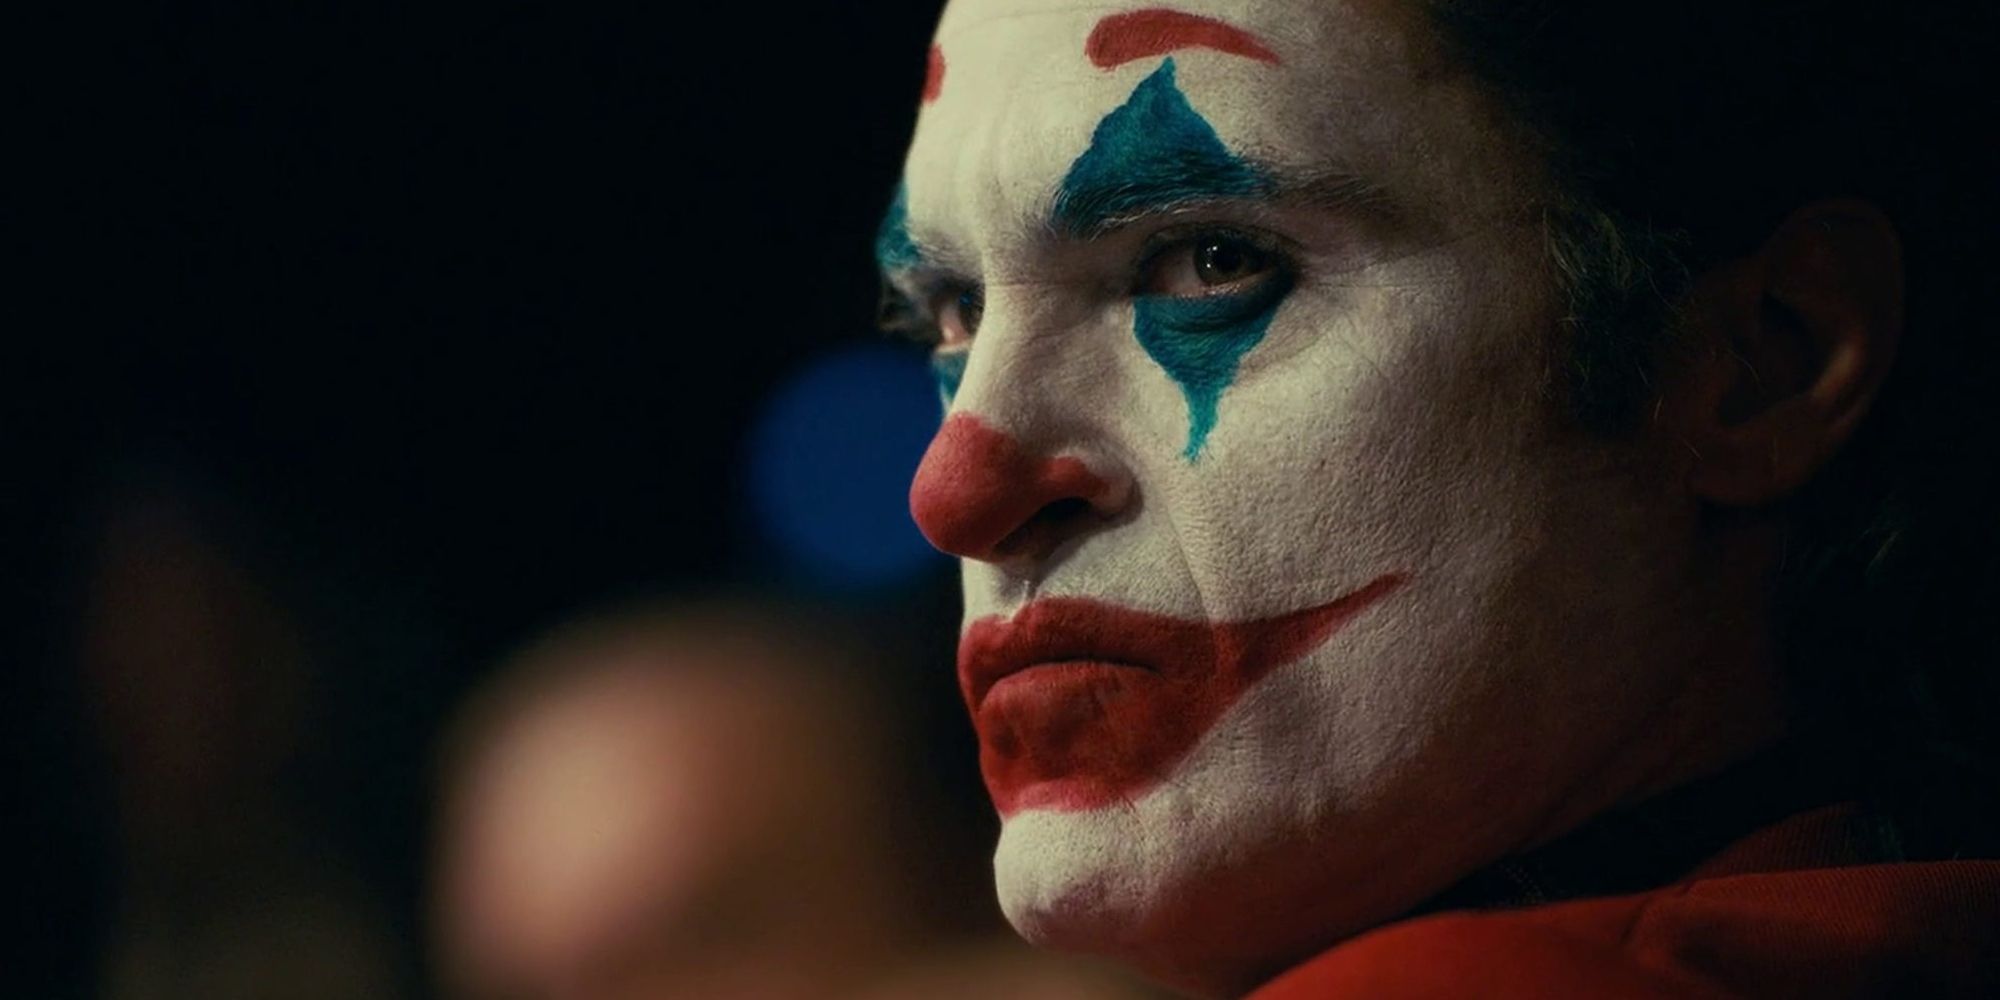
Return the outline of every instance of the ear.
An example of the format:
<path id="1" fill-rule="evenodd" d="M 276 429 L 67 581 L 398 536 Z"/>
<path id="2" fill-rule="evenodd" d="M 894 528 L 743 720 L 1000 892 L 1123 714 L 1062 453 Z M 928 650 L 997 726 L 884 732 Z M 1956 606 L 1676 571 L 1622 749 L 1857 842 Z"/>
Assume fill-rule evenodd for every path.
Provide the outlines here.
<path id="1" fill-rule="evenodd" d="M 1698 359 L 1675 391 L 1678 429 L 1693 454 L 1687 482 L 1697 497 L 1726 506 L 1757 506 L 1772 503 L 1804 485 L 1853 433 L 1891 367 L 1903 323 L 1903 277 L 1900 242 L 1888 218 L 1871 204 L 1842 200 L 1815 202 L 1790 215 L 1755 254 L 1719 266 L 1696 281 L 1687 304 Z"/>

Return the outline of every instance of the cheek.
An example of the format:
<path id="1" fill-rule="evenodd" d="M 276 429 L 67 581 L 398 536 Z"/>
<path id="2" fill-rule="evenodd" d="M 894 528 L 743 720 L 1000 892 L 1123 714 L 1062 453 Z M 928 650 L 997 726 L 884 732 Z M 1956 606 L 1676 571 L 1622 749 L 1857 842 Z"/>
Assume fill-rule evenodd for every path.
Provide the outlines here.
<path id="1" fill-rule="evenodd" d="M 1525 650 L 1525 635 L 1574 597 L 1553 586 L 1549 566 L 1592 545 L 1558 523 L 1590 508 L 1590 490 L 1570 487 L 1577 459 L 1556 429 L 1542 364 L 1533 348 L 1496 349 L 1524 324 L 1483 326 L 1443 297 L 1389 292 L 1336 311 L 1296 310 L 1271 332 L 1271 354 L 1249 363 L 1225 397 L 1207 451 L 1196 462 L 1155 460 L 1148 469 L 1157 502 L 1151 515 L 1173 541 L 1205 608 L 1224 613 L 1268 613 L 1315 603 L 1388 572 L 1410 583 L 1331 644 L 1267 680 L 1238 706 L 1213 742 L 1225 750 L 1191 762 L 1214 771 L 1216 794 L 1237 796 L 1245 787 L 1280 787 L 1290 798 L 1271 807 L 1317 811 L 1336 800 L 1365 799 L 1396 782 L 1395 767 L 1469 714 L 1513 712 L 1514 670 L 1544 659 L 1547 650 Z M 1567 514 L 1558 498 L 1580 502 Z"/>
<path id="2" fill-rule="evenodd" d="M 1476 537 L 1535 503 L 1553 429 L 1545 367 L 1534 344 L 1545 337 L 1512 302 L 1478 299 L 1466 288 L 1446 282 L 1431 285 L 1388 274 L 1383 283 L 1406 287 L 1319 289 L 1282 310 L 1264 344 L 1250 354 L 1219 405 L 1219 417 L 1202 461 L 1177 467 L 1157 462 L 1154 470 L 1171 481 L 1170 494 L 1200 508 L 1199 519 L 1220 533 L 1214 551 L 1265 586 L 1298 581 L 1309 589 L 1365 570 L 1418 570 L 1442 558 L 1460 558 L 1477 546 Z"/>
<path id="3" fill-rule="evenodd" d="M 1289 607 L 1372 572 L 1399 571 L 1410 584 L 1333 644 L 1267 680 L 1215 738 L 1221 752 L 1190 763 L 1216 770 L 1218 789 L 1237 788 L 1281 774 L 1297 816 L 1276 818 L 1308 828 L 1310 816 L 1330 810 L 1366 827 L 1404 814 L 1423 796 L 1460 806 L 1468 825 L 1509 822 L 1509 811 L 1486 800 L 1511 788 L 1527 802 L 1538 774 L 1554 781 L 1578 747 L 1609 735 L 1582 731 L 1574 717 L 1578 700 L 1599 705 L 1601 719 L 1626 718 L 1621 706 L 1644 698 L 1644 683 L 1602 668 L 1649 644 L 1644 622 L 1618 609 L 1660 607 L 1665 599 L 1646 588 L 1675 576 L 1674 515 L 1607 456 L 1606 447 L 1571 429 L 1548 388 L 1547 330 L 1532 322 L 1536 312 L 1505 302 L 1486 316 L 1440 297 L 1382 295 L 1348 320 L 1326 319 L 1316 336 L 1270 365 L 1246 364 L 1201 462 L 1186 470 L 1166 501 L 1185 506 L 1179 522 L 1204 527 L 1177 535 L 1191 565 L 1206 568 L 1203 590 Z"/>

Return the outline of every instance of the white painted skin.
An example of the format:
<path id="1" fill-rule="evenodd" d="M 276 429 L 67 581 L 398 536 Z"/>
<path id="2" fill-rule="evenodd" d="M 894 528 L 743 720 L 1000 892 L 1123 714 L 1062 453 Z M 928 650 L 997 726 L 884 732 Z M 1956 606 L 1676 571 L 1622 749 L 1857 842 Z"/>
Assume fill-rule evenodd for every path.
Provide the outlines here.
<path id="1" fill-rule="evenodd" d="M 1275 2 L 1180 4 L 1251 31 L 1283 59 L 1277 66 L 1198 48 L 1175 53 L 1179 87 L 1231 150 L 1303 175 L 1338 167 L 1368 180 L 1382 196 L 1373 210 L 1294 201 L 1214 204 L 1129 223 L 1095 240 L 1066 239 L 1047 224 L 1053 195 L 1098 122 L 1160 65 L 1158 56 L 1100 71 L 1082 53 L 1092 25 L 1117 8 L 1049 0 L 960 0 L 946 10 L 936 37 L 947 66 L 939 99 L 924 107 L 906 167 L 911 229 L 935 270 L 899 282 L 919 294 L 946 274 L 984 286 L 985 311 L 951 412 L 973 414 L 1042 455 L 1077 455 L 1102 477 L 1130 486 L 1123 508 L 1040 557 L 964 564 L 967 619 L 1009 614 L 1037 595 L 1081 595 L 1145 610 L 1216 621 L 1266 616 L 1323 603 L 1394 571 L 1409 582 L 1308 657 L 1274 673 L 1229 711 L 1162 784 L 1131 802 L 1088 812 L 1023 811 L 1005 821 L 995 865 L 1005 913 L 1031 941 L 1117 956 L 1164 982 L 1209 995 L 1237 994 L 1348 935 L 1391 918 L 1475 869 L 1562 832 L 1594 814 L 1716 768 L 1775 734 L 1778 714 L 1751 589 L 1720 586 L 1677 444 L 1650 433 L 1615 442 L 1574 427 L 1560 400 L 1561 325 L 1541 228 L 1545 186 L 1527 144 L 1469 78 L 1446 63 L 1412 10 L 1389 3 Z M 1205 221 L 1274 235 L 1296 247 L 1297 284 L 1228 389 L 1200 460 L 1185 460 L 1188 408 L 1175 385 L 1135 342 L 1131 299 L 1138 247 L 1151 232 Z"/>

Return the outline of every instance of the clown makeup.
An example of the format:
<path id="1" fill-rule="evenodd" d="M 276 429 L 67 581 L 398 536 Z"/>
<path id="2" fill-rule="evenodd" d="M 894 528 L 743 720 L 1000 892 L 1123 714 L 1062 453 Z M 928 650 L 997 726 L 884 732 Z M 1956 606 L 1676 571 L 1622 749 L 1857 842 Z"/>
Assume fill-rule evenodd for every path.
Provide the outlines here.
<path id="1" fill-rule="evenodd" d="M 942 17 L 906 177 L 877 245 L 896 302 L 891 319 L 932 339 L 946 416 L 912 486 L 912 512 L 933 543 L 964 558 L 966 613 L 958 677 L 981 740 L 981 768 L 1004 822 L 995 865 L 1003 909 L 1030 940 L 1119 956 L 1174 984 L 1215 994 L 1239 990 L 1332 941 L 1398 914 L 1472 869 L 1646 789 L 1656 764 L 1634 736 L 1685 692 L 1685 662 L 1714 652 L 1682 627 L 1694 505 L 1639 469 L 1653 441 L 1606 443 L 1571 428 L 1551 389 L 1562 330 L 1538 220 L 1546 186 L 1526 141 L 1393 3 L 1255 3 L 1120 10 L 1048 0 L 959 0 Z"/>

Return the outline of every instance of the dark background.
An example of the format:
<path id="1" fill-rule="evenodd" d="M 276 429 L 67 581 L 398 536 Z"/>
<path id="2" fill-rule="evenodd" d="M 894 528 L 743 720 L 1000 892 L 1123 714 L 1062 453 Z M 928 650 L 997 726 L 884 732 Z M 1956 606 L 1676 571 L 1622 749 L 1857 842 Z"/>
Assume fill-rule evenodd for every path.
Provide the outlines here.
<path id="1" fill-rule="evenodd" d="M 14 869 L 19 925 L 1 992 L 22 996 L 88 992 L 117 877 L 104 765 L 75 666 L 88 627 L 93 554 L 106 521 L 132 498 L 170 498 L 316 637 L 320 678 L 290 786 L 306 816 L 395 904 L 402 936 L 416 939 L 428 759 L 440 720 L 500 653 L 567 615 L 627 595 L 728 586 L 843 603 L 862 615 L 951 625 L 950 572 L 939 561 L 860 589 L 799 574 L 760 532 L 745 495 L 747 430 L 772 389 L 814 357 L 876 336 L 870 235 L 893 186 L 914 114 L 936 2 L 841 4 L 386 4 L 341 2 L 76 6 L 8 16 L 8 240 L 17 253 L 5 310 L 6 566 L 8 726 L 27 803 Z M 939 660 L 932 711 L 945 740 L 958 739 L 947 660 Z M 945 785 L 973 782 L 970 745 L 940 767 Z"/>

